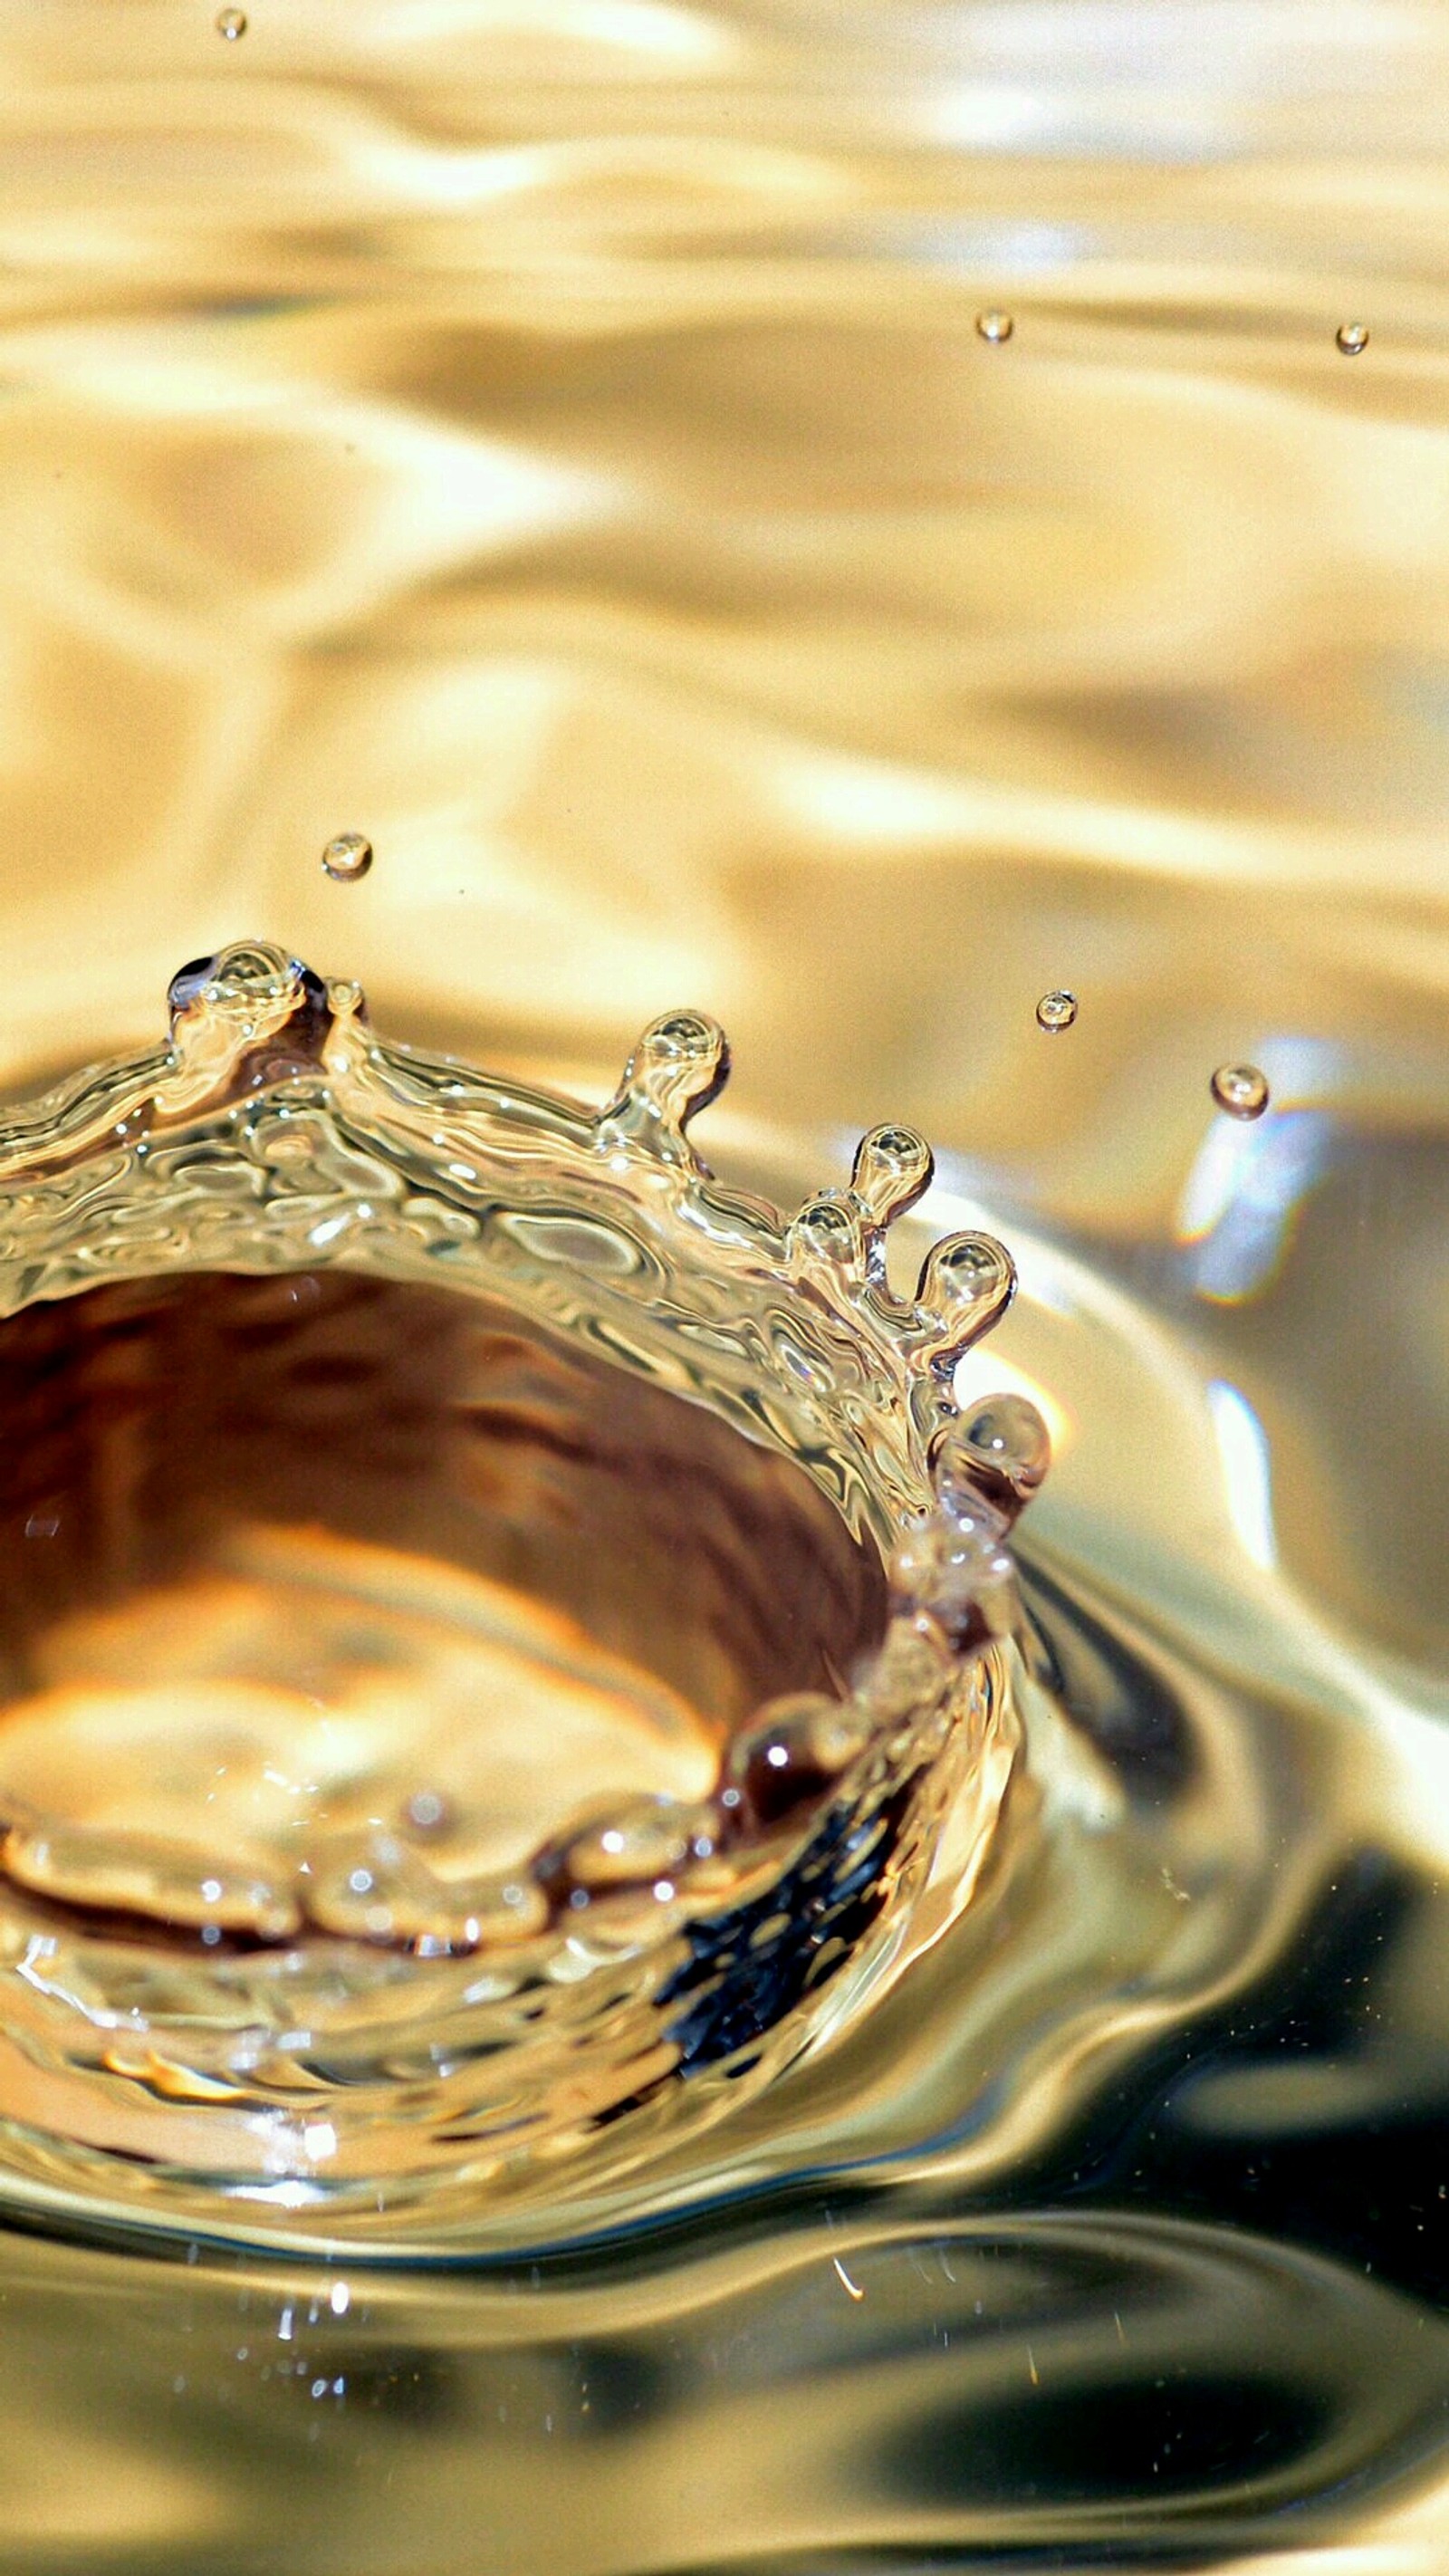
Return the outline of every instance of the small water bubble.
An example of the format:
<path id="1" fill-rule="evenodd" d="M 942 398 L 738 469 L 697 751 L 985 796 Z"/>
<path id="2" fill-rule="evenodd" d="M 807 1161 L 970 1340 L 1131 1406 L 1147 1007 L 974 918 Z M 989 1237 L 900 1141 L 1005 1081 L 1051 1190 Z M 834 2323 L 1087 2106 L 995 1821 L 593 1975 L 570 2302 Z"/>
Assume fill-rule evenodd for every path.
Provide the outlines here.
<path id="1" fill-rule="evenodd" d="M 374 854 L 371 842 L 365 835 L 355 831 L 345 831 L 336 835 L 328 842 L 322 854 L 322 866 L 328 876 L 338 882 L 356 882 L 365 876 L 372 866 Z"/>
<path id="2" fill-rule="evenodd" d="M 1341 353 L 1347 356 L 1358 356 L 1367 347 L 1370 335 L 1367 326 L 1358 322 L 1346 322 L 1339 325 L 1335 334 L 1336 345 Z"/>
<path id="3" fill-rule="evenodd" d="M 992 345 L 1003 345 L 1013 337 L 1015 325 L 1013 316 L 1001 308 L 987 308 L 976 315 L 975 332 L 984 341 Z"/>
<path id="4" fill-rule="evenodd" d="M 1257 1066 L 1239 1063 L 1219 1066 L 1212 1075 L 1210 1088 L 1216 1104 L 1231 1116 L 1241 1120 L 1252 1120 L 1261 1116 L 1269 1105 L 1269 1086 L 1266 1077 Z"/>
<path id="5" fill-rule="evenodd" d="M 966 1347 L 1007 1304 L 1015 1290 L 1015 1270 L 1006 1249 L 992 1236 L 962 1233 L 941 1238 L 925 1256 L 917 1296 L 952 1325 L 953 1346 Z"/>
<path id="6" fill-rule="evenodd" d="M 235 43 L 246 33 L 248 22 L 245 12 L 238 7 L 227 7 L 219 11 L 215 20 L 216 32 L 228 43 Z"/>
<path id="7" fill-rule="evenodd" d="M 1058 1033 L 1071 1027 L 1077 1018 L 1078 1004 L 1076 996 L 1066 989 L 1053 989 L 1042 995 L 1036 1006 L 1035 1016 L 1038 1026 L 1047 1033 Z"/>

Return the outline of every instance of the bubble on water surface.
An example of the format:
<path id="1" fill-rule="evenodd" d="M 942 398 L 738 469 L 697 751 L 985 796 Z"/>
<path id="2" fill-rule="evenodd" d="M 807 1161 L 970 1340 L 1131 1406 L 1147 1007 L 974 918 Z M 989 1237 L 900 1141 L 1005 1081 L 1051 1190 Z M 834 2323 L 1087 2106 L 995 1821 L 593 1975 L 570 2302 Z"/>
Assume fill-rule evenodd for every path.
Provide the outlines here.
<path id="1" fill-rule="evenodd" d="M 990 345 L 1004 345 L 1014 335 L 1015 323 L 1013 315 L 1001 308 L 986 308 L 976 316 L 975 329 L 978 336 Z"/>
<path id="2" fill-rule="evenodd" d="M 1367 326 L 1359 322 L 1344 322 L 1338 326 L 1335 335 L 1336 344 L 1340 352 L 1347 356 L 1356 356 L 1362 353 L 1368 344 L 1370 336 Z"/>
<path id="3" fill-rule="evenodd" d="M 227 43 L 234 43 L 246 33 L 248 22 L 245 12 L 235 7 L 227 7 L 220 11 L 215 20 L 216 31 Z"/>

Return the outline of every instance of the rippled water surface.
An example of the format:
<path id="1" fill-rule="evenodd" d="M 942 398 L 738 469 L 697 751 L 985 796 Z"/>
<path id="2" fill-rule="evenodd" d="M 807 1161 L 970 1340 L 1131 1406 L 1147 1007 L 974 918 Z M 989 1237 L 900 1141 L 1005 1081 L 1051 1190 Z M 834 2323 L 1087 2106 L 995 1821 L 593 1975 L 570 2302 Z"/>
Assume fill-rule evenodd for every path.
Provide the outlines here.
<path id="1" fill-rule="evenodd" d="M 1033 1636 L 1023 1752 L 974 1893 L 855 2014 L 717 2119 L 569 2163 L 504 2226 L 482 2207 L 468 2243 L 258 2251 L 234 2208 L 167 2224 L 14 2186 L 0 2253 L 0 2567 L 35 2576 L 414 2576 L 847 2576 L 956 2567 L 1282 2568 L 1283 2576 L 1429 2576 L 1445 2564 L 1449 1760 L 1449 1018 L 1448 10 L 1426 3 L 689 7 L 670 0 L 258 0 L 229 39 L 208 0 L 0 0 L 0 1071 L 11 1092 L 158 1039 L 176 966 L 258 936 L 366 988 L 378 1027 L 601 1103 L 641 1025 L 684 1003 L 727 1024 L 738 1072 L 699 1132 L 726 1183 L 796 1208 L 887 1117 L 932 1137 L 938 1172 L 900 1247 L 987 1225 L 1016 1255 L 1021 1294 L 962 1391 L 1008 1384 L 1041 1406 L 1057 1454 L 1019 1546 Z M 1268 1078 L 1264 1116 L 1225 1116 L 1209 1080 L 1244 1064 Z M 259 1627 L 297 1565 L 231 1566 Z M 371 840 L 370 869 L 329 875 L 322 849 L 347 831 Z"/>

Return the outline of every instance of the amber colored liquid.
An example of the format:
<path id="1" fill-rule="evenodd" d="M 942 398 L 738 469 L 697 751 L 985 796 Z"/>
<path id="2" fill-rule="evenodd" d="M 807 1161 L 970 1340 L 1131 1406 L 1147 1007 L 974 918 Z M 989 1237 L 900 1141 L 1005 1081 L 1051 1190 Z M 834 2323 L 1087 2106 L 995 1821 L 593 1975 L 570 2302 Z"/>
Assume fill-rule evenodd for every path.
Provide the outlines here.
<path id="1" fill-rule="evenodd" d="M 878 1116 L 914 1118 L 943 1156 L 933 1225 L 982 1207 L 1018 1252 L 1024 1290 L 990 1366 L 1043 1402 L 1058 1452 L 1028 1553 L 1048 1701 L 997 1875 L 840 2048 L 744 2107 L 591 2231 L 570 2182 L 517 2260 L 471 2274 L 84 2241 L 59 2185 L 44 2236 L 4 2237 L 1 2568 L 557 2576 L 822 2576 L 999 2564 L 1443 2566 L 1446 1538 L 1445 543 L 1444 168 L 1449 25 L 1432 6 L 901 10 L 259 0 L 228 42 L 206 0 L 10 0 L 3 6 L 1 1052 L 11 1083 L 155 1033 L 174 967 L 253 931 L 366 984 L 380 1024 L 605 1090 L 639 1024 L 686 999 L 727 1021 L 740 1072 L 710 1149 L 729 1173 L 799 1199 Z M 10 1614 L 70 1661 L 14 1671 L 14 1690 L 109 1688 L 164 1642 L 45 1593 L 55 1475 L 29 1498 Z M 271 1655 L 297 1566 L 255 1556 L 174 1577 L 230 1587 L 249 1670 Z M 1249 1128 L 1214 1110 L 1215 1067 L 1261 1065 L 1273 1107 Z M 344 830 L 373 842 L 366 879 L 330 878 L 320 854 Z M 166 1630 L 192 1677 L 218 1591 Z M 96 1522 L 102 1556 L 155 1529 L 123 1500 Z M 307 1650 L 336 1678 L 336 1627 L 314 1588 Z M 715 1718 L 693 1662 L 653 1678 Z M 1078 1016 L 1049 1035 L 1035 1005 L 1064 987 Z"/>

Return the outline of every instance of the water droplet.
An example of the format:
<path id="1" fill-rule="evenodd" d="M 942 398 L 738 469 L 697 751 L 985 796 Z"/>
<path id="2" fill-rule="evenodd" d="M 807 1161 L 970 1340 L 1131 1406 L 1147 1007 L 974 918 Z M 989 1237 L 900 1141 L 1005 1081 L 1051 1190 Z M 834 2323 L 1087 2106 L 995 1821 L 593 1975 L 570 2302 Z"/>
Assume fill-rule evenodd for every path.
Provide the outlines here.
<path id="1" fill-rule="evenodd" d="M 1358 322 L 1346 322 L 1339 325 L 1335 334 L 1336 344 L 1340 352 L 1347 356 L 1358 356 L 1367 347 L 1370 335 L 1367 326 Z"/>
<path id="2" fill-rule="evenodd" d="M 225 7 L 218 13 L 215 22 L 216 31 L 227 43 L 234 43 L 246 33 L 248 22 L 245 12 L 238 7 Z"/>
<path id="3" fill-rule="evenodd" d="M 1038 1026 L 1047 1033 L 1058 1033 L 1072 1027 L 1079 1011 L 1076 995 L 1065 989 L 1053 989 L 1044 994 L 1037 1003 L 1035 1014 Z"/>
<path id="4" fill-rule="evenodd" d="M 357 831 L 346 831 L 332 837 L 322 853 L 322 865 L 328 876 L 338 882 L 355 882 L 364 877 L 372 866 L 374 853 L 370 839 Z"/>
<path id="5" fill-rule="evenodd" d="M 817 1259 L 846 1267 L 862 1262 L 864 1249 L 859 1212 L 844 1195 L 834 1191 L 823 1191 L 803 1205 L 792 1221 L 788 1232 L 793 1245 Z"/>
<path id="6" fill-rule="evenodd" d="M 851 1190 L 876 1226 L 886 1226 L 915 1203 L 930 1185 L 934 1167 L 930 1145 L 916 1131 L 894 1123 L 874 1128 L 863 1137 L 857 1149 L 852 1174 Z"/>
<path id="7" fill-rule="evenodd" d="M 814 1693 L 789 1694 L 768 1704 L 731 1744 L 727 1767 L 727 1782 L 742 1793 L 742 1804 L 755 1822 L 770 1826 L 825 1792 L 866 1745 L 869 1724 L 855 1704 L 836 1702 Z"/>
<path id="8" fill-rule="evenodd" d="M 972 1233 L 945 1237 L 932 1247 L 923 1264 L 917 1294 L 921 1303 L 940 1317 L 948 1335 L 944 1345 L 947 1355 L 958 1355 L 983 1333 L 1009 1303 L 1015 1291 L 1015 1268 L 1007 1251 L 995 1238 Z"/>
<path id="9" fill-rule="evenodd" d="M 172 1032 L 183 1043 L 182 1028 L 194 1012 L 201 1033 L 229 1027 L 238 1043 L 245 1043 L 290 1023 L 305 1045 L 315 1044 L 328 1023 L 327 991 L 323 982 L 310 968 L 281 949 L 264 942 L 238 942 L 210 958 L 191 961 L 172 978 L 167 993 Z"/>
<path id="10" fill-rule="evenodd" d="M 1011 1391 L 987 1396 L 946 1433 L 935 1463 L 935 1480 L 943 1498 L 969 1505 L 981 1492 L 1015 1512 L 1043 1482 L 1050 1463 L 1050 1438 L 1040 1412 L 1028 1399 Z"/>
<path id="11" fill-rule="evenodd" d="M 1241 1120 L 1253 1120 L 1262 1115 L 1269 1105 L 1269 1086 L 1266 1077 L 1257 1066 L 1239 1063 L 1219 1066 L 1212 1075 L 1210 1088 L 1217 1105 L 1231 1116 Z"/>
<path id="12" fill-rule="evenodd" d="M 992 345 L 1003 345 L 1013 337 L 1015 325 L 1013 316 L 1008 312 L 999 308 L 988 308 L 977 314 L 975 322 L 976 332 L 982 340 Z"/>
<path id="13" fill-rule="evenodd" d="M 631 1099 L 655 1120 L 682 1130 L 692 1116 L 717 1096 L 728 1077 L 730 1064 L 728 1044 L 722 1029 L 705 1013 L 684 1009 L 665 1014 L 644 1030 L 625 1070 L 622 1100 Z"/>

